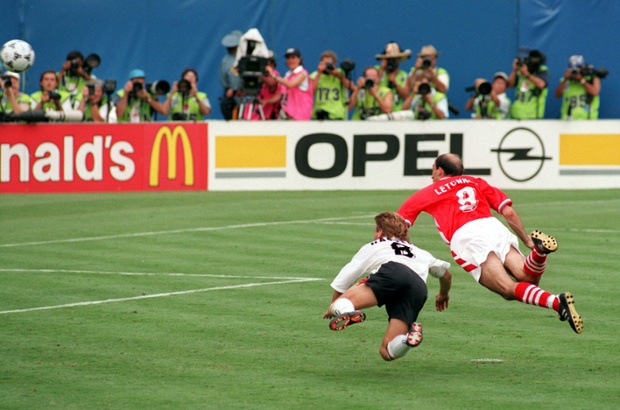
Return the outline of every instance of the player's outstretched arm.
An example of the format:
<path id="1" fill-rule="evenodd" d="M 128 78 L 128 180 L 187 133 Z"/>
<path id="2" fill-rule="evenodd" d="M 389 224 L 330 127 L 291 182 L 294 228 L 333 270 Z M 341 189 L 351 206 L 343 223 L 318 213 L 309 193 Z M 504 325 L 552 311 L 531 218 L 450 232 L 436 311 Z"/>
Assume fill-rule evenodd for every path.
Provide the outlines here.
<path id="1" fill-rule="evenodd" d="M 448 308 L 449 301 L 450 295 L 449 297 L 449 292 L 451 288 L 452 279 L 452 275 L 449 271 L 445 271 L 443 277 L 439 278 L 440 285 L 440 289 L 438 294 L 435 299 L 436 307 L 436 311 L 442 311 Z"/>

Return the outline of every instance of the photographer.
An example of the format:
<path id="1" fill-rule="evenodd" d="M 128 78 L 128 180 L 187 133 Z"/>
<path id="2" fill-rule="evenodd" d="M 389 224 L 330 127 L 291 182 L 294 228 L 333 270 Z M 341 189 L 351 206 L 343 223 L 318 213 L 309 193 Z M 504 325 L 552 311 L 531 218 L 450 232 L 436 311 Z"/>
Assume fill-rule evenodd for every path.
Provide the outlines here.
<path id="1" fill-rule="evenodd" d="M 449 88 L 450 79 L 449 74 L 445 69 L 436 66 L 439 53 L 433 45 L 426 45 L 421 48 L 420 52 L 417 56 L 415 66 L 410 70 L 409 77 L 414 77 L 414 81 L 419 81 L 423 78 L 427 79 L 429 84 L 438 92 L 446 94 Z"/>
<path id="2" fill-rule="evenodd" d="M 513 60 L 512 71 L 509 77 L 508 84 L 509 88 L 516 87 L 515 92 L 515 100 L 511 107 L 511 117 L 514 119 L 541 119 L 544 117 L 548 85 L 549 71 L 545 64 L 546 58 L 543 53 L 537 50 L 530 50 L 526 48 L 522 48 L 519 52 L 518 57 Z"/>
<path id="3" fill-rule="evenodd" d="M 476 112 L 471 117 L 475 119 L 505 119 L 509 118 L 511 101 L 506 94 L 506 90 L 508 82 L 508 76 L 503 72 L 498 72 L 494 75 L 492 84 L 483 79 L 476 79 L 473 87 L 466 88 L 466 91 L 474 91 L 474 93 L 468 100 L 465 106 L 466 110 Z"/>
<path id="4" fill-rule="evenodd" d="M 79 51 L 75 50 L 68 53 L 65 61 L 58 75 L 59 89 L 69 93 L 72 105 L 77 106 L 76 101 L 79 101 L 82 97 L 81 91 L 91 79 L 91 74 L 84 69 L 84 55 Z"/>
<path id="5" fill-rule="evenodd" d="M 379 86 L 386 87 L 390 89 L 393 98 L 392 107 L 392 111 L 400 111 L 404 101 L 410 92 L 407 86 L 407 73 L 399 69 L 400 63 L 411 57 L 411 50 L 402 51 L 397 43 L 391 42 L 384 48 L 384 53 L 375 55 L 375 58 L 381 61 L 381 65 L 375 66 L 379 73 Z"/>
<path id="6" fill-rule="evenodd" d="M 8 71 L 2 74 L 2 78 L 0 84 L 1 95 L 0 102 L 0 112 L 5 113 L 16 113 L 16 114 L 30 110 L 31 98 L 26 94 L 24 94 L 19 91 L 20 83 L 20 75 L 17 73 Z"/>
<path id="7" fill-rule="evenodd" d="M 108 96 L 104 95 L 104 82 L 101 80 L 93 79 L 82 89 L 82 97 L 79 103 L 78 110 L 84 113 L 83 121 L 88 122 L 104 122 L 115 123 L 117 122 L 116 113 L 112 106 L 108 101 Z"/>
<path id="8" fill-rule="evenodd" d="M 410 77 L 409 82 L 409 86 L 412 90 L 412 92 L 403 103 L 403 110 L 410 110 L 414 113 L 414 118 L 419 120 L 434 119 L 445 119 L 449 117 L 448 104 L 448 100 L 446 94 L 438 92 L 431 84 L 428 78 L 422 76 L 420 80 L 416 81 L 414 77 Z"/>
<path id="9" fill-rule="evenodd" d="M 392 112 L 392 106 L 393 102 L 392 91 L 387 87 L 379 85 L 379 72 L 376 67 L 367 67 L 364 71 L 364 76 L 358 79 L 357 86 L 353 91 L 349 100 L 348 106 L 348 110 L 355 109 L 352 120 L 365 120 L 369 117 L 381 114 L 388 114 Z"/>
<path id="10" fill-rule="evenodd" d="M 314 84 L 314 106 L 312 114 L 312 119 L 327 120 L 343 120 L 347 119 L 347 101 L 348 95 L 347 91 L 352 88 L 352 83 L 346 76 L 344 70 L 337 68 L 337 55 L 332 51 L 325 51 L 321 55 L 317 70 L 309 75 Z"/>
<path id="11" fill-rule="evenodd" d="M 129 74 L 129 79 L 122 90 L 118 91 L 114 100 L 117 118 L 119 123 L 125 122 L 138 123 L 151 121 L 155 112 L 166 115 L 164 107 L 152 94 L 146 90 L 145 73 L 142 69 L 134 69 Z"/>
<path id="12" fill-rule="evenodd" d="M 189 68 L 182 71 L 181 80 L 173 82 L 172 90 L 168 95 L 163 105 L 164 109 L 163 115 L 171 115 L 170 120 L 177 121 L 203 121 L 206 116 L 210 115 L 211 111 L 211 106 L 207 94 L 197 90 L 198 73 L 193 69 Z"/>
<path id="13" fill-rule="evenodd" d="M 555 91 L 555 98 L 562 98 L 561 119 L 568 119 L 583 120 L 598 119 L 598 115 L 600 100 L 601 81 L 593 67 L 586 65 L 583 56 L 579 55 L 574 55 L 569 58 L 568 66 Z"/>
<path id="14" fill-rule="evenodd" d="M 41 90 L 31 94 L 31 110 L 38 110 L 70 111 L 74 109 L 70 99 L 70 95 L 67 91 L 58 89 L 58 79 L 55 70 L 45 70 L 40 77 L 40 86 Z"/>

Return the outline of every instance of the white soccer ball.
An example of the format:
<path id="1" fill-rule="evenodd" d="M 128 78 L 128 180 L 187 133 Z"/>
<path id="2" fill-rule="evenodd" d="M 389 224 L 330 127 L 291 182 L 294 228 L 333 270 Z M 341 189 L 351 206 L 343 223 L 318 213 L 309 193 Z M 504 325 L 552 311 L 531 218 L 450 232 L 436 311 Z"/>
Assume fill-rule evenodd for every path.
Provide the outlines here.
<path id="1" fill-rule="evenodd" d="M 33 49 L 30 44 L 22 40 L 16 39 L 7 42 L 3 45 L 0 51 L 0 59 L 4 67 L 9 71 L 20 73 L 26 71 L 33 66 L 35 58 L 35 54 Z"/>

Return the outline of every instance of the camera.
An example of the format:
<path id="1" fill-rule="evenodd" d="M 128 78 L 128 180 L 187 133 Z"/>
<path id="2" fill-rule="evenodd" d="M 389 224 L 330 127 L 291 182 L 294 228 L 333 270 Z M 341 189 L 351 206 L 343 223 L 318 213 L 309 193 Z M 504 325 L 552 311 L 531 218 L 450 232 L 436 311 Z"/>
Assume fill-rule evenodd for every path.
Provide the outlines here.
<path id="1" fill-rule="evenodd" d="M 370 78 L 366 78 L 365 81 L 364 86 L 366 89 L 370 89 L 374 87 L 375 85 L 375 84 L 374 80 Z"/>
<path id="2" fill-rule="evenodd" d="M 386 66 L 387 71 L 391 73 L 395 71 L 398 67 L 398 61 L 395 59 L 390 59 L 387 59 Z"/>
<path id="3" fill-rule="evenodd" d="M 191 89 L 191 85 L 188 80 L 182 79 L 177 83 L 177 86 L 178 92 L 185 96 L 187 96 L 189 93 Z"/>
<path id="4" fill-rule="evenodd" d="M 478 85 L 471 86 L 466 88 L 465 91 L 468 92 L 474 92 L 479 95 L 486 95 L 490 94 L 492 87 L 490 83 L 485 81 L 486 82 L 483 82 Z"/>
<path id="5" fill-rule="evenodd" d="M 144 88 L 142 83 L 137 81 L 134 81 L 133 84 L 132 92 L 133 94 L 137 94 L 143 90 L 143 88 Z"/>
<path id="6" fill-rule="evenodd" d="M 584 76 L 595 76 L 601 79 L 602 79 L 606 78 L 608 74 L 608 70 L 607 69 L 602 67 L 596 69 L 593 65 L 589 64 L 588 64 L 581 70 L 581 74 Z"/>
<path id="7" fill-rule="evenodd" d="M 341 62 L 340 66 L 347 76 L 348 76 L 349 73 L 355 69 L 355 62 L 351 59 L 346 59 Z"/>
<path id="8" fill-rule="evenodd" d="M 5 88 L 9 88 L 12 87 L 12 83 L 11 76 L 7 75 L 2 75 L 2 77 L 1 77 L 4 83 Z"/>
<path id="9" fill-rule="evenodd" d="M 104 81 L 104 83 L 103 90 L 105 94 L 110 95 L 115 92 L 117 83 L 116 84 L 116 80 L 110 79 L 108 79 Z"/>
<path id="10" fill-rule="evenodd" d="M 527 57 L 518 57 L 517 60 L 517 66 L 519 67 L 523 65 L 527 65 L 529 62 L 529 58 Z"/>
<path id="11" fill-rule="evenodd" d="M 331 62 L 327 62 L 325 65 L 325 71 L 328 72 L 334 71 L 334 64 Z"/>
<path id="12" fill-rule="evenodd" d="M 262 82 L 261 77 L 266 74 L 264 73 L 269 59 L 262 57 L 253 56 L 245 56 L 240 59 L 237 66 L 239 74 L 241 78 L 240 91 L 249 95 L 257 95 L 260 91 Z"/>
<path id="13" fill-rule="evenodd" d="M 48 96 L 50 100 L 55 101 L 59 101 L 61 98 L 60 94 L 58 92 L 54 91 L 47 91 Z"/>
<path id="14" fill-rule="evenodd" d="M 417 113 L 417 117 L 415 117 L 419 120 L 426 120 L 430 118 L 431 118 L 432 114 L 427 110 L 420 106 L 418 111 Z"/>
<path id="15" fill-rule="evenodd" d="M 170 85 L 167 81 L 163 80 L 156 81 L 155 82 L 146 84 L 146 88 L 149 93 L 154 96 L 159 96 L 167 94 L 170 90 Z"/>
<path id="16" fill-rule="evenodd" d="M 87 85 L 88 91 L 90 96 L 93 96 L 95 93 L 95 85 L 93 84 L 89 84 Z"/>
<path id="17" fill-rule="evenodd" d="M 94 68 L 98 67 L 99 66 L 101 61 L 100 57 L 96 54 L 95 55 L 94 53 L 87 56 L 84 61 L 83 69 L 85 73 L 90 74 Z"/>
<path id="18" fill-rule="evenodd" d="M 418 87 L 418 94 L 424 96 L 430 93 L 431 92 L 431 88 L 429 84 L 427 83 L 420 83 Z"/>
<path id="19" fill-rule="evenodd" d="M 432 63 L 431 59 L 427 58 L 423 58 L 422 62 L 422 66 L 425 70 L 426 69 L 430 67 L 431 67 Z"/>
<path id="20" fill-rule="evenodd" d="M 70 70 L 74 72 L 78 70 L 79 69 L 81 65 L 79 60 L 77 59 L 72 59 L 70 62 Z"/>

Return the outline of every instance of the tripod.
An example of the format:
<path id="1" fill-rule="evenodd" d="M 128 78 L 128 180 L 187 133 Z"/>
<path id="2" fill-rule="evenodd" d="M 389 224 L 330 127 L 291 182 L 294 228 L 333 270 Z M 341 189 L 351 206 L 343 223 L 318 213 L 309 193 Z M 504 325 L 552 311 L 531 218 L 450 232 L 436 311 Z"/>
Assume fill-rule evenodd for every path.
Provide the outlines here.
<path id="1" fill-rule="evenodd" d="M 263 108 L 256 95 L 249 95 L 244 97 L 240 104 L 239 109 L 240 117 L 237 119 L 246 120 L 252 120 L 252 114 L 256 111 L 259 115 L 261 120 L 265 120 L 265 116 L 263 110 Z M 245 111 L 247 107 L 247 112 Z"/>

